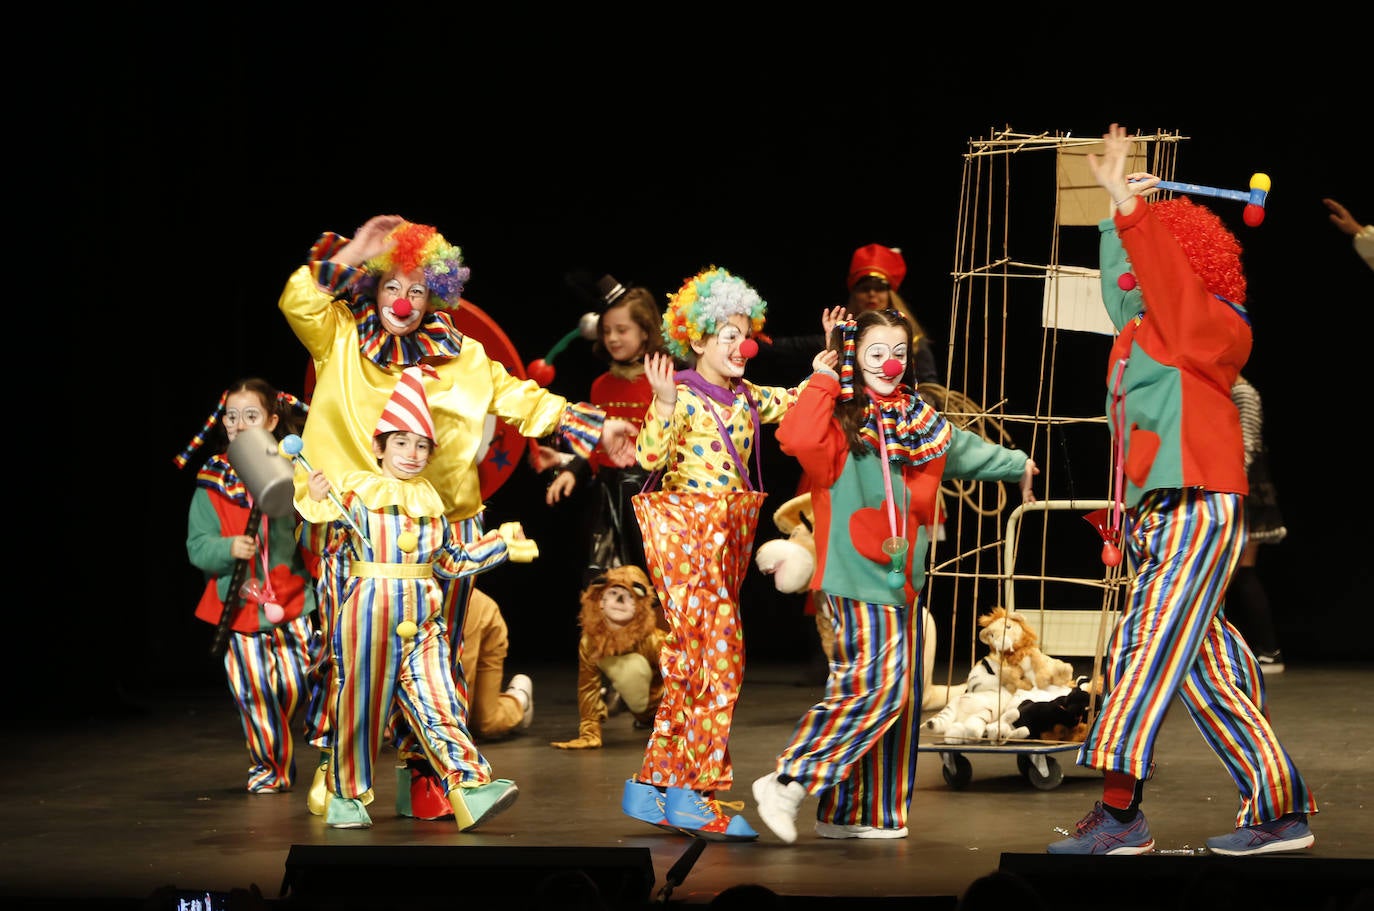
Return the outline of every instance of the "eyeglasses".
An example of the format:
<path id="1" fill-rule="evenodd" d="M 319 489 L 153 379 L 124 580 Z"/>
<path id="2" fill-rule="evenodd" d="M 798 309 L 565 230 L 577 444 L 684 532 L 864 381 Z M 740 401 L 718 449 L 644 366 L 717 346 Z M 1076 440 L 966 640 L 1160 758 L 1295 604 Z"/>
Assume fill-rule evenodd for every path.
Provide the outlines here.
<path id="1" fill-rule="evenodd" d="M 226 409 L 221 420 L 225 426 L 256 426 L 262 424 L 265 419 L 265 414 L 260 408 L 247 408 L 241 412 L 237 409 Z"/>

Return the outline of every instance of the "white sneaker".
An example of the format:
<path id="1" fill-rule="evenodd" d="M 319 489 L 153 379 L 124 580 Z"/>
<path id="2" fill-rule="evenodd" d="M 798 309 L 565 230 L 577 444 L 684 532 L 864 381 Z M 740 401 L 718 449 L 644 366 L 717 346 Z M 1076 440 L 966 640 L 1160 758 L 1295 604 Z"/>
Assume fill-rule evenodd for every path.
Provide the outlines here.
<path id="1" fill-rule="evenodd" d="M 523 710 L 522 718 L 518 725 L 518 729 L 523 730 L 527 729 L 531 726 L 533 711 L 532 680 L 528 675 L 518 674 L 512 677 L 505 693 L 515 696 L 521 705 Z"/>
<path id="2" fill-rule="evenodd" d="M 860 824 L 852 825 L 845 825 L 835 824 L 818 821 L 814 829 L 820 837 L 835 839 L 853 838 L 866 839 L 891 839 L 904 838 L 908 836 L 908 827 L 903 827 L 894 829 L 880 828 Z"/>
<path id="3" fill-rule="evenodd" d="M 776 773 L 770 773 L 753 782 L 752 790 L 756 803 L 756 808 L 761 820 L 783 841 L 789 843 L 795 842 L 797 835 L 795 821 L 802 802 L 808 794 L 805 787 L 795 780 L 784 784 L 778 783 Z"/>

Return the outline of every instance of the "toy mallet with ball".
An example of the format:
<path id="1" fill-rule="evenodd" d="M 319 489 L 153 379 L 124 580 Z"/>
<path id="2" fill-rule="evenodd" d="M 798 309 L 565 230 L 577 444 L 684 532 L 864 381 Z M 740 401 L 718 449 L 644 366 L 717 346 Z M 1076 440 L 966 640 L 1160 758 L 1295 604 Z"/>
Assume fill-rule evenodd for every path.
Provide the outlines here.
<path id="1" fill-rule="evenodd" d="M 1257 171 L 1251 177 L 1248 191 L 1230 190 L 1188 183 L 1161 180 L 1155 185 L 1156 189 L 1173 191 L 1196 195 L 1204 195 L 1245 202 L 1243 221 L 1247 226 L 1256 227 L 1263 222 L 1265 215 L 1265 206 L 1272 182 L 1267 174 Z"/>
<path id="2" fill-rule="evenodd" d="M 292 460 L 299 463 L 308 473 L 314 470 L 303 454 L 303 440 L 298 434 L 287 434 L 280 443 L 280 449 L 283 455 Z M 361 540 L 367 541 L 366 536 L 354 521 L 331 485 L 327 495 L 339 510 L 345 520 Z"/>

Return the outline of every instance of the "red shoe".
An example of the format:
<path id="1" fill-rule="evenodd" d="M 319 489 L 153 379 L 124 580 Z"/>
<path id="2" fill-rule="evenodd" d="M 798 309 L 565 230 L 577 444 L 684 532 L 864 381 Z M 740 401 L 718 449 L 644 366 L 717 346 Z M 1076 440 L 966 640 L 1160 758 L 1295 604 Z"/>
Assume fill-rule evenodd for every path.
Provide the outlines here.
<path id="1" fill-rule="evenodd" d="M 408 759 L 407 764 L 410 775 L 409 793 L 410 799 L 410 813 L 406 814 L 418 819 L 431 820 L 451 819 L 455 816 L 443 781 L 424 759 Z"/>

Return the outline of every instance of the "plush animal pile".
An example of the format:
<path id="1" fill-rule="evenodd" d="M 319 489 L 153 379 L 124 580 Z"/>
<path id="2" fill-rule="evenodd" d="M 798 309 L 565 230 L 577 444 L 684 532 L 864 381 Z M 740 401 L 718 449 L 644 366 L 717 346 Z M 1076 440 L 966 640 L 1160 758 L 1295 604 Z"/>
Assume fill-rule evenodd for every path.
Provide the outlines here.
<path id="1" fill-rule="evenodd" d="M 1001 684 L 995 662 L 986 656 L 973 665 L 962 691 L 951 694 L 952 700 L 922 724 L 923 729 L 943 736 L 946 742 L 956 743 L 995 738 L 1001 718 L 1018 704 L 1019 696 Z"/>
<path id="2" fill-rule="evenodd" d="M 998 607 L 979 618 L 979 639 L 990 651 L 973 666 L 962 691 L 921 726 L 951 743 L 979 740 L 1003 741 L 1011 739 L 1084 740 L 1088 712 L 1092 690 L 1083 678 L 1074 678 L 1072 665 L 1043 653 L 1037 646 L 1037 636 L 1021 614 Z"/>
<path id="3" fill-rule="evenodd" d="M 1081 742 L 1086 739 L 1092 696 L 1101 693 L 1101 678 L 1090 682 L 1088 676 L 1080 676 L 1066 693 L 1045 699 L 1026 699 L 1000 717 L 997 731 L 998 739 L 1026 739 L 1063 742 Z"/>

